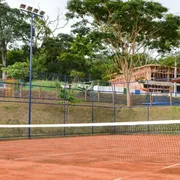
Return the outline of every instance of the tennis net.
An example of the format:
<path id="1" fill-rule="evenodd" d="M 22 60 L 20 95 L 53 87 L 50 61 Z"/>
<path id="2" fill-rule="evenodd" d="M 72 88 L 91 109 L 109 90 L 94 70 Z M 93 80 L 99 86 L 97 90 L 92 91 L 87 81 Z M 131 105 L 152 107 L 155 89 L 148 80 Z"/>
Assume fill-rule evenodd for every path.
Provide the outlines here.
<path id="1" fill-rule="evenodd" d="M 2 124 L 0 126 L 0 137 L 3 138 L 11 137 L 15 138 L 20 137 L 27 137 L 28 132 L 30 132 L 31 137 L 38 137 L 63 136 L 54 140 L 49 145 L 52 151 L 54 144 L 56 150 L 59 145 L 59 149 L 66 155 L 64 160 L 65 162 L 68 154 L 73 155 L 74 159 L 71 161 L 111 161 L 132 161 L 155 162 L 172 162 L 176 163 L 180 162 L 180 155 L 179 151 L 180 147 L 180 120 L 162 120 L 160 121 L 148 121 L 126 122 L 104 123 L 91 123 L 69 124 L 33 124 L 29 125 L 23 124 L 14 124 L 10 125 Z M 43 138 L 41 142 L 42 144 L 42 152 L 44 144 L 46 144 L 46 152 L 48 146 L 47 144 L 52 138 L 48 141 Z M 65 135 L 69 138 L 64 138 Z M 40 148 L 39 144 L 38 148 Z"/>
<path id="2" fill-rule="evenodd" d="M 152 134 L 175 135 L 179 135 L 180 133 L 180 120 L 160 120 L 156 121 L 146 121 L 124 122 L 117 122 L 95 123 L 86 123 L 64 124 L 10 124 L 0 124 L 0 138 L 7 137 L 25 137 L 27 136 L 27 132 L 30 131 L 32 137 L 45 136 L 59 136 L 63 135 L 64 136 L 82 135 L 95 134 L 93 135 L 100 134 L 118 134 L 122 135 L 133 134 L 133 135 L 140 134 L 147 134 L 154 135 Z"/>

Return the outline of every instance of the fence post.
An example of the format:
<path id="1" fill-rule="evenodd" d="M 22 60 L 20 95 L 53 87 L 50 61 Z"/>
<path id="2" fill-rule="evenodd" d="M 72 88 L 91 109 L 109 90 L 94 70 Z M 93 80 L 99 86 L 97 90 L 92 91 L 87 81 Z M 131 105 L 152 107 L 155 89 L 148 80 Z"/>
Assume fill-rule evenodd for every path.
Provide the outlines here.
<path id="1" fill-rule="evenodd" d="M 170 106 L 172 106 L 172 92 L 170 92 Z"/>
<path id="2" fill-rule="evenodd" d="M 42 93 L 42 88 L 43 87 L 39 86 L 39 99 L 43 98 L 42 97 L 41 95 Z"/>
<path id="3" fill-rule="evenodd" d="M 87 103 L 87 90 L 85 90 L 85 100 Z"/>
<path id="4" fill-rule="evenodd" d="M 94 123 L 94 91 L 92 89 L 92 123 Z M 92 127 L 92 134 L 94 134 L 94 127 Z"/>
<path id="5" fill-rule="evenodd" d="M 66 124 L 66 76 L 64 76 L 64 124 Z M 64 126 L 64 137 L 66 134 L 66 129 Z"/>
<path id="6" fill-rule="evenodd" d="M 22 90 L 23 92 L 22 84 L 20 86 L 20 98 L 23 98 L 23 93 Z"/>
<path id="7" fill-rule="evenodd" d="M 150 121 L 150 104 L 152 104 L 152 100 L 151 99 L 152 95 L 153 94 L 149 94 L 149 83 L 147 80 L 147 121 Z M 148 135 L 150 132 L 150 127 L 148 124 L 147 127 L 148 125 L 147 129 Z M 150 95 L 150 99 L 148 98 L 149 96 Z"/>
<path id="8" fill-rule="evenodd" d="M 116 92 L 114 88 L 114 101 L 113 99 L 114 105 L 114 122 L 116 122 L 116 98 L 115 100 L 116 96 Z M 114 126 L 114 133 L 116 133 L 116 126 Z"/>
<path id="9" fill-rule="evenodd" d="M 3 85 L 2 87 L 2 91 L 4 98 L 6 96 L 5 93 L 5 82 L 6 81 L 2 80 Z"/>
<path id="10" fill-rule="evenodd" d="M 150 95 L 150 107 L 152 105 L 152 101 L 153 97 L 152 96 L 152 92 Z"/>
<path id="11" fill-rule="evenodd" d="M 98 91 L 98 102 L 100 102 L 100 91 Z"/>
<path id="12" fill-rule="evenodd" d="M 13 83 L 12 90 L 12 97 L 15 97 L 15 89 L 16 85 L 14 81 Z"/>
<path id="13" fill-rule="evenodd" d="M 3 96 L 6 97 L 6 92 L 4 91 L 6 91 L 4 86 L 3 88 Z"/>
<path id="14" fill-rule="evenodd" d="M 59 90 L 60 89 L 56 88 L 56 100 L 60 99 L 59 98 L 58 95 L 59 97 Z"/>
<path id="15" fill-rule="evenodd" d="M 114 83 L 114 88 L 111 84 L 112 90 L 112 103 L 115 104 L 116 102 L 116 94 L 115 85 Z"/>

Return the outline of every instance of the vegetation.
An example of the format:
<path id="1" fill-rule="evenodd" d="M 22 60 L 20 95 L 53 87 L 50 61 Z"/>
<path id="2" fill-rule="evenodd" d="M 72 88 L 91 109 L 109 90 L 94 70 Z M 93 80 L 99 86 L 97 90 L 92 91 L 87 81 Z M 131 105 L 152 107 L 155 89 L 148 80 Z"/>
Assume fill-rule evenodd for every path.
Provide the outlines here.
<path id="1" fill-rule="evenodd" d="M 2 68 L 3 72 L 5 72 L 6 76 L 6 78 L 10 78 L 17 79 L 28 80 L 26 79 L 30 76 L 29 75 L 28 71 L 25 70 L 28 68 L 28 64 L 25 62 L 16 62 L 12 65 L 9 65 L 8 68 Z"/>
<path id="2" fill-rule="evenodd" d="M 79 106 L 70 105 L 65 108 L 63 104 L 56 105 L 48 104 L 32 104 L 32 124 L 63 124 L 65 119 L 67 124 L 72 123 L 88 123 L 92 122 L 92 107 L 85 103 L 77 105 Z M 0 104 L 0 112 L 1 116 L 0 120 L 0 124 L 27 124 L 27 111 L 28 103 L 17 103 L 7 102 Z M 148 117 L 147 111 L 147 107 L 135 108 L 122 108 L 116 107 L 116 121 L 119 122 L 146 121 Z M 174 107 L 151 107 L 150 109 L 149 116 L 150 120 L 160 120 L 179 119 L 180 113 L 180 107 Z M 114 107 L 112 106 L 107 108 L 102 106 L 94 107 L 94 122 L 114 122 Z M 64 135 L 64 128 L 32 128 L 31 132 L 34 137 L 43 136 L 51 136 Z M 27 129 L 4 129 L 0 128 L 0 138 L 13 137 L 13 138 L 20 137 L 27 137 Z M 87 128 L 66 128 L 65 131 L 66 135 L 92 134 L 92 128 L 91 127 Z M 103 127 L 94 128 L 94 133 L 114 133 L 114 127 L 109 128 Z M 129 129 L 122 128 L 117 128 L 117 133 L 125 132 Z M 179 126 L 176 125 L 175 130 L 179 130 Z M 136 132 L 141 129 L 136 126 Z M 143 129 L 147 132 L 147 127 Z M 164 131 L 165 134 L 165 128 Z"/>
<path id="3" fill-rule="evenodd" d="M 113 1 L 109 0 L 96 0 L 92 1 L 86 0 L 69 0 L 67 7 L 69 11 L 67 14 L 67 18 L 82 18 L 87 23 L 84 25 L 90 24 L 93 28 L 92 33 L 99 39 L 98 37 L 101 37 L 102 43 L 112 51 L 110 52 L 113 57 L 113 61 L 114 65 L 119 72 L 123 74 L 126 83 L 127 93 L 127 105 L 130 106 L 131 105 L 129 84 L 133 70 L 137 65 L 141 65 L 143 63 L 142 56 L 136 56 L 142 52 L 146 53 L 146 50 L 152 49 L 156 49 L 156 51 L 161 52 L 171 51 L 173 48 L 178 46 L 180 36 L 179 32 L 180 21 L 180 17 L 169 14 L 167 8 L 163 7 L 160 3 L 150 1 L 138 0 L 133 0 L 125 1 L 117 0 Z M 87 19 L 91 16 L 92 22 Z"/>
<path id="4" fill-rule="evenodd" d="M 65 75 L 70 78 L 66 81 L 77 82 L 83 79 L 87 81 L 96 80 L 101 80 L 108 81 L 112 79 L 116 73 L 123 74 L 126 82 L 130 81 L 133 69 L 136 67 L 150 63 L 159 63 L 168 66 L 172 66 L 176 59 L 177 64 L 180 66 L 178 54 L 174 55 L 166 53 L 171 53 L 173 49 L 179 47 L 180 33 L 179 34 L 180 20 L 179 16 L 168 13 L 168 9 L 157 2 L 142 0 L 130 0 L 126 1 L 120 0 L 69 0 L 67 4 L 67 11 L 66 15 L 67 19 L 75 19 L 75 23 L 72 25 L 70 34 L 59 33 L 54 34 L 54 29 L 50 26 L 50 22 L 47 18 L 41 19 L 37 17 L 34 19 L 35 35 L 33 45 L 33 70 L 36 71 L 60 74 Z M 7 78 L 23 79 L 24 81 L 28 81 L 29 54 L 29 15 L 23 13 L 17 9 L 10 8 L 5 0 L 0 0 L 0 56 L 0 68 L 3 73 L 3 80 L 7 75 Z M 131 102 L 129 87 L 129 83 L 126 84 L 127 94 L 127 105 L 130 106 Z M 156 59 L 152 52 L 158 55 Z M 59 17 L 56 20 L 58 26 Z M 36 75 L 33 79 L 39 79 Z"/>
<path id="5" fill-rule="evenodd" d="M 0 46 L 2 59 L 2 63 L 5 68 L 7 64 L 6 59 L 7 61 L 7 54 L 8 46 L 9 44 L 17 41 L 20 40 L 24 41 L 27 40 L 29 27 L 25 20 L 25 18 L 23 14 L 17 9 L 13 9 L 9 7 L 7 3 L 3 0 L 0 0 L 0 41 Z M 5 72 L 3 75 L 3 79 L 5 79 Z"/>

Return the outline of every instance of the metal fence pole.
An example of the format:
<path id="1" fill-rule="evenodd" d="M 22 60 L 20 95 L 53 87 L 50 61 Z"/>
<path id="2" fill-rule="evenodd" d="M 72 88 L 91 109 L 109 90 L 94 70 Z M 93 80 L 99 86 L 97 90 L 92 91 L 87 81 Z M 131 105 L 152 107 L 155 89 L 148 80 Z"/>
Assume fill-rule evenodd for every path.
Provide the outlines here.
<path id="1" fill-rule="evenodd" d="M 64 77 L 64 124 L 66 124 L 66 74 Z M 64 126 L 64 137 L 66 134 L 66 129 Z"/>
<path id="2" fill-rule="evenodd" d="M 147 79 L 147 121 L 150 121 L 150 100 L 149 87 L 149 83 Z M 150 125 L 148 125 L 148 135 L 150 132 Z"/>
<path id="3" fill-rule="evenodd" d="M 92 88 L 92 123 L 94 123 L 94 92 Z M 94 127 L 92 127 L 92 134 L 94 134 Z"/>
<path id="4" fill-rule="evenodd" d="M 115 85 L 114 88 L 114 122 L 116 122 L 116 96 Z M 114 133 L 116 133 L 116 126 L 114 126 Z"/>

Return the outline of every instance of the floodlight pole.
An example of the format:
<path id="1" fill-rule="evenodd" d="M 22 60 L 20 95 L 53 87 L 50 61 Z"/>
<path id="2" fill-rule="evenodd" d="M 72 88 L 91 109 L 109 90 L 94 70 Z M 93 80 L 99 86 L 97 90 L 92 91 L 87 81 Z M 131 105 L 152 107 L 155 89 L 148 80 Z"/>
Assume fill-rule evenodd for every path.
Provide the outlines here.
<path id="1" fill-rule="evenodd" d="M 31 113 L 32 97 L 32 63 L 33 49 L 32 51 L 33 45 L 33 30 L 34 14 L 32 13 L 30 13 L 30 21 L 31 19 L 30 28 L 31 26 L 30 35 L 30 59 L 29 72 L 30 70 L 29 79 L 29 93 L 28 108 L 28 124 L 31 124 Z M 31 128 L 28 128 L 28 138 L 32 137 L 31 136 Z"/>
<path id="2" fill-rule="evenodd" d="M 32 99 L 32 67 L 33 51 L 33 31 L 34 21 L 34 17 L 37 16 L 42 18 L 44 14 L 44 11 L 41 11 L 40 14 L 36 14 L 38 13 L 38 9 L 34 9 L 36 11 L 32 12 L 32 9 L 34 8 L 30 7 L 30 10 L 28 9 L 29 7 L 28 7 L 26 11 L 25 7 L 26 9 L 26 5 L 22 4 L 21 3 L 20 10 L 22 11 L 29 14 L 30 16 L 30 57 L 29 74 L 29 90 L 28 107 L 28 125 L 32 124 L 31 123 L 31 115 Z M 28 138 L 31 138 L 31 129 L 29 126 L 28 131 Z"/>

